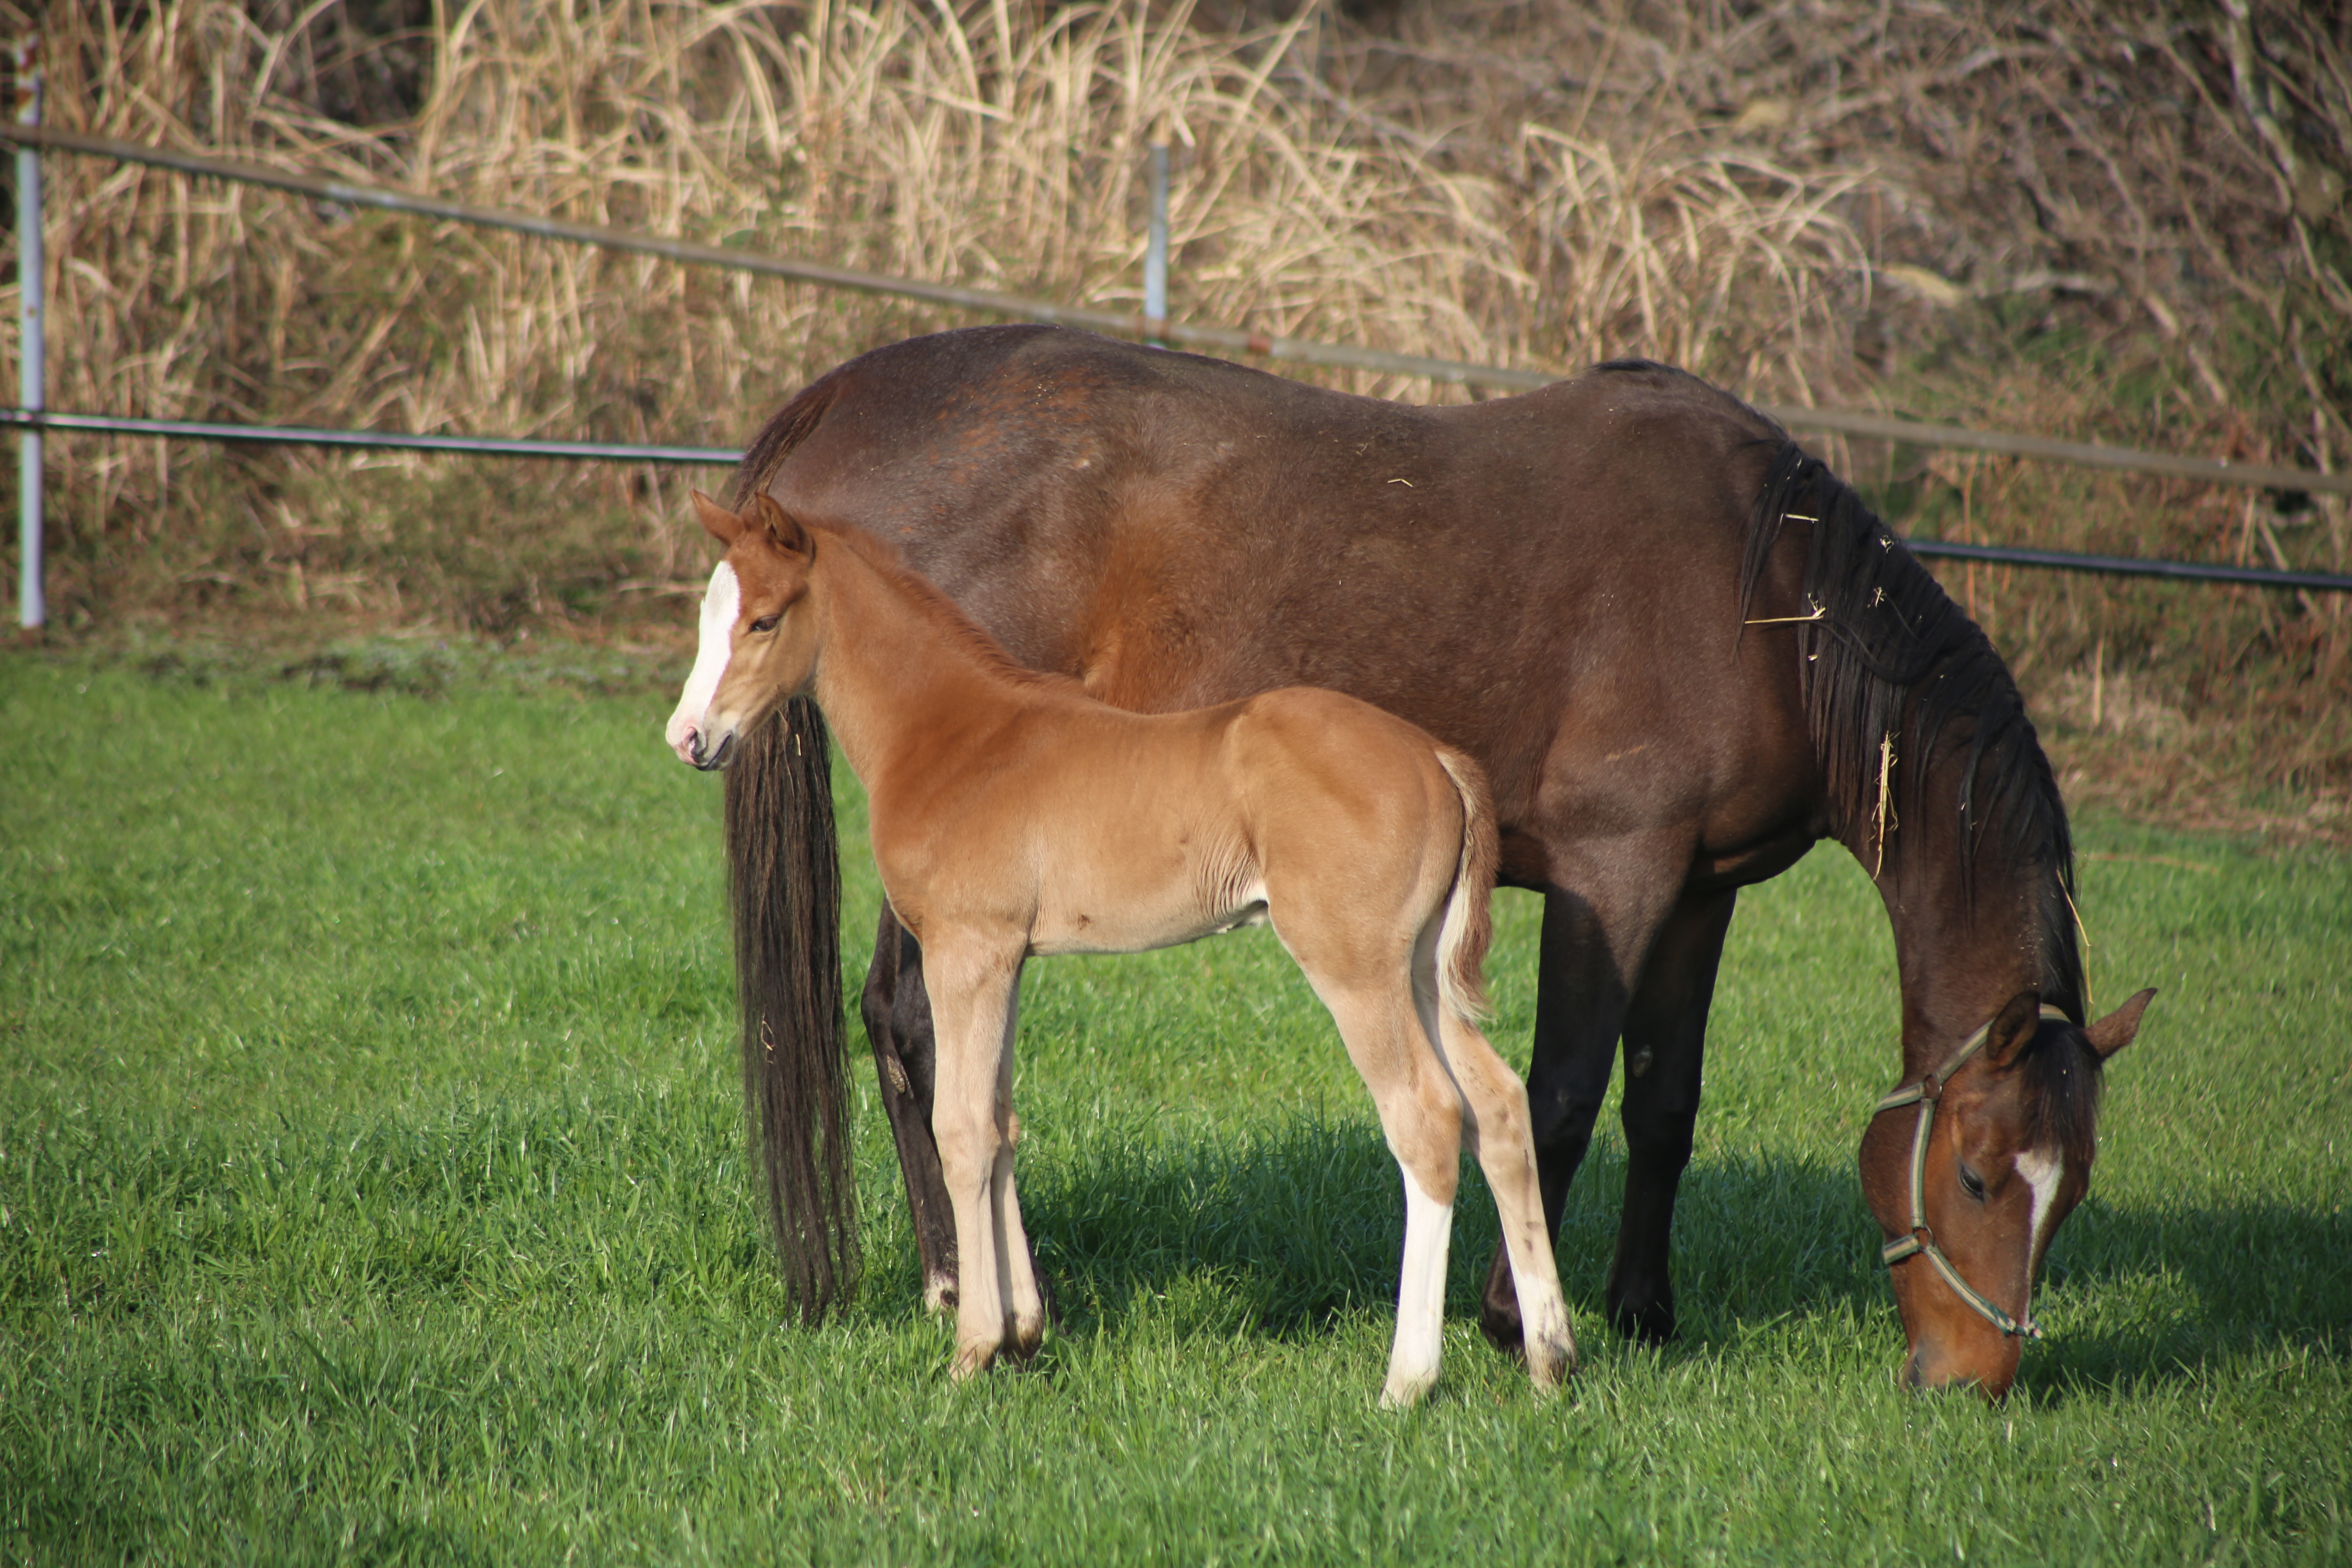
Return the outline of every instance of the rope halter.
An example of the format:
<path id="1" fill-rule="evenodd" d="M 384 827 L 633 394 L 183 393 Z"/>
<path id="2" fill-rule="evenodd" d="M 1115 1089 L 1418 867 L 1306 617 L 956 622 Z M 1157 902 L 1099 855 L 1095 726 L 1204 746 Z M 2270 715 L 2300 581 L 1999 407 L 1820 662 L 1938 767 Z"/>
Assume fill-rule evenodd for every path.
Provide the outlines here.
<path id="1" fill-rule="evenodd" d="M 1873 1117 L 1916 1103 L 1919 1108 L 1910 1159 L 1910 1232 L 1883 1245 L 1882 1258 L 1889 1267 L 1922 1254 L 1955 1293 L 2003 1335 L 2040 1339 L 2042 1331 L 2029 1314 L 2022 1323 L 1971 1287 L 1937 1244 L 1925 1214 L 1925 1166 L 1936 1110 L 1946 1084 L 1989 1039 L 1991 1020 L 1978 1028 L 1950 1058 L 1917 1083 L 1892 1091 L 1877 1103 Z M 2062 1010 L 2045 1005 L 2039 1010 L 2042 1019 L 2072 1022 Z"/>

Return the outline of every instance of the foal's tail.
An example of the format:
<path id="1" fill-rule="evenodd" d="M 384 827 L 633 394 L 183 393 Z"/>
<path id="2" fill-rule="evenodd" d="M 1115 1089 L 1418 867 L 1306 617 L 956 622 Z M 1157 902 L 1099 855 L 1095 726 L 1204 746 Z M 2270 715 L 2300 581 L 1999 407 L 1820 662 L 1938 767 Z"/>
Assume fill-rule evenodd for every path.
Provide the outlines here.
<path id="1" fill-rule="evenodd" d="M 1492 935 L 1491 897 L 1499 863 L 1498 837 L 1488 784 L 1482 768 L 1466 754 L 1441 746 L 1434 754 L 1460 794 L 1465 821 L 1457 872 L 1440 930 L 1437 957 L 1441 999 L 1465 1023 L 1476 1025 L 1491 1011 L 1482 970 Z"/>

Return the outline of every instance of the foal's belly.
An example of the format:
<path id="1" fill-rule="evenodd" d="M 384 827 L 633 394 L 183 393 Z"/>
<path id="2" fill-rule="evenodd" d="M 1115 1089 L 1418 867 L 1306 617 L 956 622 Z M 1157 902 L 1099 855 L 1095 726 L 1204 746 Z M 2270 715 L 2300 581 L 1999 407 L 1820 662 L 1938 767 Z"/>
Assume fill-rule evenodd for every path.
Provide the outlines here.
<path id="1" fill-rule="evenodd" d="M 1262 888 L 1230 908 L 1210 909 L 1196 898 L 1176 896 L 1131 900 L 1115 907 L 1103 900 L 1080 900 L 1065 909 L 1042 909 L 1033 929 L 1029 950 L 1034 955 L 1130 953 L 1176 946 L 1247 926 L 1267 923 L 1267 908 Z"/>

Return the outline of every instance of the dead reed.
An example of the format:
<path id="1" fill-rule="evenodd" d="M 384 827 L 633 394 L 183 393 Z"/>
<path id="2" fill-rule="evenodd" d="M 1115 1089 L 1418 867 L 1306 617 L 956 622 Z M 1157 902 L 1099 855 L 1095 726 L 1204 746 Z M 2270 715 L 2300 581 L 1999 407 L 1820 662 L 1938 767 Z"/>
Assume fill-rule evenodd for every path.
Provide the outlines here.
<path id="1" fill-rule="evenodd" d="M 6 0 L 0 32 L 45 31 L 51 122 L 727 244 L 1095 303 L 1139 304 L 1145 142 L 1173 142 L 1174 309 L 1191 319 L 1561 371 L 1619 353 L 1668 358 L 1755 396 L 1856 403 L 2013 428 L 2336 467 L 2352 451 L 2352 234 L 2342 202 L 2352 136 L 2351 22 L 2278 3 L 2125 18 L 2095 3 L 1664 0 L 1265 7 L 814 0 L 800 5 L 610 0 L 206 0 L 56 7 Z M 954 321 L 940 313 L 55 156 L 49 160 L 52 404 L 138 415 L 732 443 L 803 380 L 866 346 Z M 53 441 L 54 600 L 69 626 L 274 609 L 508 631 L 571 616 L 607 622 L 690 565 L 674 474 L 400 457 L 257 456 L 90 437 Z M 2332 603 L 1980 574 L 1955 577 L 2082 744 L 2232 756 L 2231 776 L 2325 804 L 2352 790 L 2346 609 Z M 1911 451 L 1834 451 L 1906 528 L 2127 552 L 2217 555 L 2347 568 L 2342 507 Z M 1332 376 L 1378 395 L 1458 395 L 1397 378 Z M 2184 726 L 2112 730 L 2150 702 Z M 2153 767 L 2135 750 L 2099 772 Z M 2230 744 L 2183 746 L 2220 724 Z"/>

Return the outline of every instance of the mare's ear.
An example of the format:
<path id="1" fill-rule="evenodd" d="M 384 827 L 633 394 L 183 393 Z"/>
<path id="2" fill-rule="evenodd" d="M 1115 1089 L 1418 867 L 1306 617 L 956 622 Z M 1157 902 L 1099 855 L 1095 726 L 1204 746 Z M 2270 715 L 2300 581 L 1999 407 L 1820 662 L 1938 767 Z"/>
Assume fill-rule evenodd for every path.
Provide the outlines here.
<path id="1" fill-rule="evenodd" d="M 2147 1005 L 2156 994 L 2155 988 L 2147 988 L 2137 993 L 2107 1016 L 2090 1025 L 2084 1031 L 2086 1040 L 2103 1061 L 2119 1051 L 2135 1038 Z"/>
<path id="2" fill-rule="evenodd" d="M 751 522 L 764 529 L 782 549 L 802 554 L 813 553 L 813 543 L 804 526 L 791 515 L 770 494 L 761 492 L 752 497 L 748 509 Z"/>
<path id="3" fill-rule="evenodd" d="M 1990 1025 L 1984 1054 L 1990 1067 L 2006 1068 L 2034 1038 L 2040 1026 L 2040 992 L 2030 990 L 2019 993 L 2004 1005 Z"/>
<path id="4" fill-rule="evenodd" d="M 707 494 L 696 489 L 691 492 L 691 498 L 698 519 L 706 531 L 723 544 L 731 546 L 745 528 L 744 520 L 720 505 Z"/>

